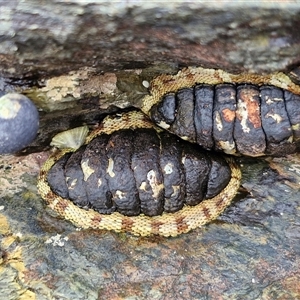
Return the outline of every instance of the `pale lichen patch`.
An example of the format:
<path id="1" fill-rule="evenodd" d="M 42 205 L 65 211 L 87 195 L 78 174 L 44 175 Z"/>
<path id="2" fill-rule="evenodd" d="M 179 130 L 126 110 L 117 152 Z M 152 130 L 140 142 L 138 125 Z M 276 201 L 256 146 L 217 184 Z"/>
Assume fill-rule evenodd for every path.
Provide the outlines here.
<path id="1" fill-rule="evenodd" d="M 66 241 L 68 241 L 69 238 L 67 236 L 62 238 L 60 234 L 56 234 L 56 235 L 51 237 L 45 241 L 45 244 L 53 244 L 51 245 L 56 246 L 63 247 Z"/>
<path id="2" fill-rule="evenodd" d="M 98 74 L 95 68 L 85 67 L 78 70 L 70 71 L 67 75 L 56 76 L 45 80 L 45 85 L 41 88 L 34 87 L 25 91 L 29 97 L 39 103 L 40 106 L 51 111 L 73 106 L 72 101 L 80 99 L 86 95 L 100 96 L 101 94 L 108 95 L 112 95 L 117 89 L 116 85 L 117 81 L 116 74 L 112 73 Z"/>

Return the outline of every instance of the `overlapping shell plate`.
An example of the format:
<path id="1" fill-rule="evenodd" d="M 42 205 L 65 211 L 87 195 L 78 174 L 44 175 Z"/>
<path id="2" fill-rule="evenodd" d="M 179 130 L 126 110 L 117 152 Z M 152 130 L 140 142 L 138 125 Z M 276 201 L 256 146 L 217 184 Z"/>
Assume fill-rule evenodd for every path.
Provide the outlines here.
<path id="1" fill-rule="evenodd" d="M 47 179 L 52 190 L 58 195 L 64 198 L 69 199 L 79 206 L 85 208 L 91 208 L 103 214 L 108 214 L 118 211 L 124 215 L 131 216 L 142 214 L 149 216 L 159 215 L 163 212 L 174 212 L 179 210 L 185 205 L 196 205 L 205 199 L 211 198 L 219 194 L 231 179 L 231 170 L 225 159 L 203 151 L 199 146 L 182 141 L 172 134 L 152 128 L 138 128 L 134 129 L 119 129 L 109 134 L 99 134 L 86 145 L 82 146 L 75 152 L 66 154 L 60 158 L 48 173 Z"/>
<path id="2" fill-rule="evenodd" d="M 145 97 L 141 109 L 158 125 L 191 142 L 196 143 L 207 149 L 211 149 L 231 154 L 239 154 L 249 156 L 274 155 L 283 155 L 297 151 L 300 147 L 300 87 L 296 85 L 282 73 L 278 73 L 265 76 L 251 75 L 233 75 L 222 71 L 198 68 L 189 68 L 174 75 L 162 75 L 153 81 L 150 96 Z"/>

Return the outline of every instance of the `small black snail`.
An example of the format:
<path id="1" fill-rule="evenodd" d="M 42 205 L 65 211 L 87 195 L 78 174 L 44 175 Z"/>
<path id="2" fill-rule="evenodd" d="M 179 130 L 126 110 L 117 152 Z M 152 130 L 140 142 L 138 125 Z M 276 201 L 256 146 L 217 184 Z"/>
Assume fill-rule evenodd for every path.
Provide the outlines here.
<path id="1" fill-rule="evenodd" d="M 32 142 L 36 135 L 39 127 L 39 115 L 37 110 L 34 104 L 25 96 L 20 94 L 15 93 L 11 93 L 5 95 L 0 98 L 0 154 L 13 153 L 19 151 L 26 146 Z"/>

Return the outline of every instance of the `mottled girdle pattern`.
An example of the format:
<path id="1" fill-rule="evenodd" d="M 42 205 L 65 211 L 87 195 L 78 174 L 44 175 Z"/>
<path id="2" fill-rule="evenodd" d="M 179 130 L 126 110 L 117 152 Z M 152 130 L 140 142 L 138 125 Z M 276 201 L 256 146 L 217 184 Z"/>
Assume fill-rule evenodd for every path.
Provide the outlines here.
<path id="1" fill-rule="evenodd" d="M 42 196 L 46 201 L 50 208 L 57 212 L 62 217 L 69 220 L 77 226 L 83 228 L 105 229 L 119 232 L 124 231 L 137 235 L 148 236 L 146 235 L 156 234 L 164 236 L 174 236 L 191 230 L 205 224 L 214 219 L 229 205 L 237 191 L 240 184 L 241 173 L 238 167 L 233 160 L 227 159 L 231 169 L 231 178 L 227 186 L 216 196 L 210 199 L 205 200 L 194 206 L 185 205 L 182 209 L 173 213 L 164 213 L 160 215 L 151 217 L 143 214 L 136 216 L 125 216 L 117 212 L 108 215 L 99 213 L 91 209 L 84 209 L 77 206 L 69 200 L 55 194 L 51 189 L 47 181 L 47 175 L 49 171 L 56 162 L 67 153 L 74 152 L 74 149 L 63 149 L 56 152 L 47 160 L 41 170 L 38 182 L 38 188 Z M 96 137 L 102 134 L 109 134 L 124 128 L 129 128 L 133 129 L 142 128 L 153 128 L 153 124 L 140 112 L 133 112 L 122 114 L 119 118 L 108 117 L 104 120 L 100 127 L 92 132 L 87 139 L 87 144 Z"/>

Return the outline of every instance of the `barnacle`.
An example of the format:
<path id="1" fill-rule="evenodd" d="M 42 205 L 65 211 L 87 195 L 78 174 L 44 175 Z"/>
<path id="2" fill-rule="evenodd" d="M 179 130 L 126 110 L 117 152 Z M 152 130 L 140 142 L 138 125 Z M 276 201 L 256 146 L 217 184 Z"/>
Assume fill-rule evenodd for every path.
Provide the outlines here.
<path id="1" fill-rule="evenodd" d="M 87 136 L 89 131 L 88 126 L 80 126 L 82 127 L 77 127 L 72 129 L 61 132 L 57 134 L 53 137 L 51 142 L 50 145 L 56 147 L 60 149 L 67 148 L 77 149 L 82 145 L 83 145 Z"/>

